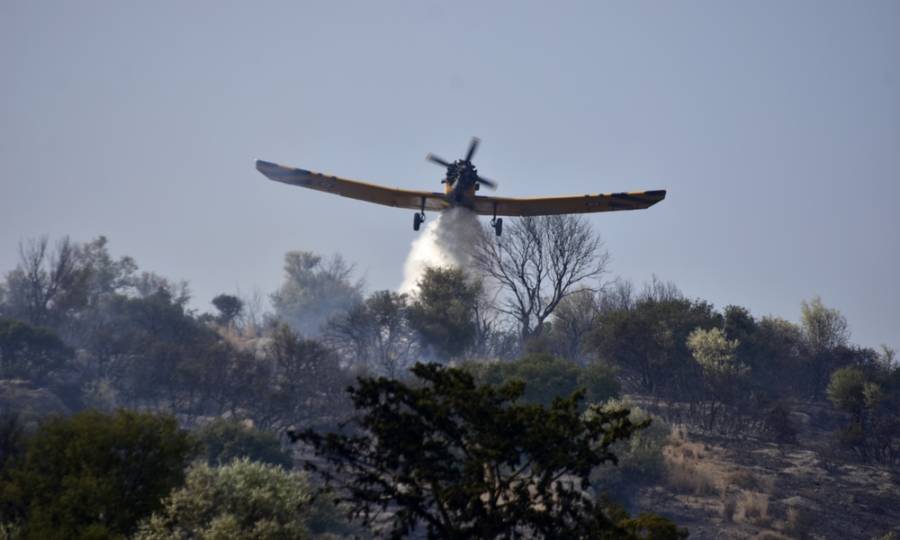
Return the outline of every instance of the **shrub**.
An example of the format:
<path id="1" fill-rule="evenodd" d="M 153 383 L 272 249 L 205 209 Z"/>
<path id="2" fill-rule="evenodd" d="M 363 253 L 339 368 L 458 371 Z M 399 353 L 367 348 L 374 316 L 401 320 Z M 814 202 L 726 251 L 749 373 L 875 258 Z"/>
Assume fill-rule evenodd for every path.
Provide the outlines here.
<path id="1" fill-rule="evenodd" d="M 653 417 L 638 407 L 634 406 L 629 400 L 609 400 L 602 408 L 607 411 L 629 410 L 629 421 L 636 424 L 650 422 L 648 427 L 635 433 L 627 441 L 621 441 L 613 446 L 613 451 L 619 458 L 617 467 L 595 470 L 591 478 L 592 484 L 599 490 L 621 499 L 628 499 L 633 489 L 645 485 L 656 483 L 662 476 L 665 470 L 665 465 L 662 451 L 671 430 L 659 417 Z"/>
<path id="2" fill-rule="evenodd" d="M 769 496 L 765 494 L 750 491 L 742 490 L 741 497 L 738 502 L 738 514 L 741 515 L 744 521 L 757 525 L 767 525 L 770 520 L 768 513 L 769 500 Z"/>
<path id="3" fill-rule="evenodd" d="M 620 395 L 621 387 L 616 377 L 616 370 L 610 365 L 600 361 L 595 361 L 590 363 L 580 370 L 577 379 L 578 386 L 584 389 L 586 393 L 585 398 L 588 403 L 603 403 L 609 400 L 616 398 Z"/>
<path id="4" fill-rule="evenodd" d="M 827 388 L 827 395 L 836 408 L 849 412 L 856 415 L 860 414 L 864 406 L 864 397 L 863 392 L 866 379 L 865 375 L 860 369 L 852 367 L 837 369 L 832 375 Z"/>
<path id="5" fill-rule="evenodd" d="M 477 366 L 469 365 L 467 369 L 486 382 L 496 385 L 515 380 L 526 384 L 522 399 L 526 402 L 547 406 L 551 404 L 555 398 L 568 396 L 579 388 L 585 391 L 585 403 L 603 403 L 619 395 L 620 388 L 615 376 L 615 371 L 609 366 L 600 362 L 593 363 L 583 368 L 574 362 L 543 353 L 533 353 L 511 362 Z"/>
<path id="6" fill-rule="evenodd" d="M 763 430 L 771 439 L 780 444 L 797 444 L 797 430 L 790 418 L 790 412 L 783 404 L 779 403 L 771 408 L 767 413 L 764 419 Z"/>
<path id="7" fill-rule="evenodd" d="M 685 434 L 679 430 L 674 430 L 668 444 L 662 450 L 666 481 L 673 490 L 685 493 L 692 493 L 698 495 L 710 495 L 723 490 L 727 482 L 725 473 L 717 466 L 708 460 L 704 460 L 706 453 L 705 445 L 688 441 Z"/>
<path id="8" fill-rule="evenodd" d="M 277 466 L 252 462 L 245 457 L 222 467 L 210 467 L 203 462 L 192 466 L 187 475 L 185 485 L 169 494 L 163 502 L 163 508 L 141 524 L 135 540 L 161 540 L 173 538 L 252 538 L 259 540 L 276 540 L 292 538 L 309 538 L 305 521 L 309 516 L 311 497 L 306 477 L 300 473 L 287 471 Z"/>
<path id="9" fill-rule="evenodd" d="M 111 415 L 94 412 L 83 412 L 67 418 L 51 418 L 33 435 L 27 438 L 23 454 L 7 467 L 7 476 L 0 486 L 0 507 L 3 511 L 0 521 L 19 519 L 28 538 L 63 539 L 93 535 L 97 537 L 128 535 L 133 531 L 139 520 L 159 508 L 161 499 L 173 488 L 183 483 L 185 467 L 195 452 L 196 446 L 192 438 L 178 427 L 175 418 L 144 413 L 121 411 Z"/>

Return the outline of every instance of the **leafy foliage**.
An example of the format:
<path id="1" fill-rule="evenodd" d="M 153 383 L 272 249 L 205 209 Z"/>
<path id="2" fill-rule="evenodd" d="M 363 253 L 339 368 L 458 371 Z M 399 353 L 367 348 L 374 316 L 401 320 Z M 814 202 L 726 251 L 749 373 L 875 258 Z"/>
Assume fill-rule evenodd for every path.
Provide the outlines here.
<path id="1" fill-rule="evenodd" d="M 611 468 L 598 468 L 591 474 L 591 481 L 597 490 L 622 501 L 630 499 L 633 490 L 643 485 L 650 485 L 659 481 L 665 469 L 662 452 L 670 433 L 670 428 L 659 417 L 654 417 L 627 399 L 612 399 L 603 404 L 603 410 L 610 412 L 622 410 L 628 411 L 628 418 L 634 424 L 639 425 L 650 424 L 627 439 L 614 443 L 612 450 L 619 459 L 617 467 Z"/>
<path id="2" fill-rule="evenodd" d="M 244 308 L 244 304 L 242 300 L 234 295 L 220 294 L 212 299 L 212 303 L 220 313 L 216 320 L 220 323 L 227 326 L 233 322 L 236 318 L 240 316 Z"/>
<path id="3" fill-rule="evenodd" d="M 130 535 L 139 520 L 159 508 L 161 499 L 173 488 L 181 484 L 185 467 L 195 451 L 195 443 L 187 433 L 179 430 L 173 418 L 149 414 L 121 411 L 111 415 L 84 411 L 71 417 L 50 419 L 33 435 L 26 440 L 22 455 L 8 464 L 3 472 L 0 500 L 4 521 L 21 521 L 27 538 L 60 539 Z"/>
<path id="4" fill-rule="evenodd" d="M 609 311 L 601 315 L 591 338 L 594 350 L 600 357 L 628 371 L 637 374 L 642 389 L 662 395 L 689 395 L 696 385 L 698 375 L 692 355 L 687 346 L 687 337 L 697 328 L 707 329 L 721 326 L 721 316 L 714 312 L 710 303 L 696 302 L 677 297 L 658 300 L 652 296 L 637 301 L 633 307 Z"/>
<path id="5" fill-rule="evenodd" d="M 548 406 L 557 398 L 569 396 L 578 389 L 583 390 L 587 403 L 602 403 L 619 395 L 619 385 L 616 380 L 614 370 L 600 362 L 595 362 L 583 367 L 571 361 L 555 357 L 545 353 L 534 353 L 510 362 L 494 363 L 478 367 L 472 364 L 466 365 L 484 381 L 497 385 L 520 380 L 524 385 L 523 401 Z"/>
<path id="6" fill-rule="evenodd" d="M 579 537 L 589 531 L 619 532 L 584 491 L 591 471 L 599 465 L 618 461 L 610 447 L 646 425 L 631 423 L 627 410 L 610 412 L 599 409 L 584 417 L 580 411 L 581 392 L 556 400 L 548 407 L 517 402 L 525 390 L 519 381 L 498 386 L 478 385 L 467 371 L 430 364 L 418 364 L 411 369 L 419 381 L 414 387 L 387 378 L 361 378 L 349 392 L 359 413 L 350 432 L 321 434 L 309 429 L 293 436 L 311 445 L 330 467 L 313 466 L 365 523 L 374 523 L 380 511 L 395 510 L 390 538 L 403 538 L 422 526 L 432 538 L 514 538 L 528 531 L 546 537 Z"/>
<path id="7" fill-rule="evenodd" d="M 426 268 L 420 281 L 418 292 L 409 309 L 409 322 L 412 328 L 418 332 L 424 341 L 429 346 L 442 358 L 451 358 L 461 355 L 475 340 L 477 331 L 476 316 L 476 308 L 482 289 L 480 282 L 474 282 L 459 268 Z"/>
<path id="8" fill-rule="evenodd" d="M 281 540 L 310 538 L 305 522 L 309 514 L 311 498 L 309 486 L 304 476 L 296 472 L 289 472 L 279 467 L 251 461 L 245 458 L 220 467 L 211 467 L 204 463 L 195 464 L 188 472 L 184 486 L 173 491 L 162 503 L 162 508 L 141 524 L 134 540 L 159 540 L 201 538 L 208 539 L 251 538 L 259 540 Z"/>
<path id="9" fill-rule="evenodd" d="M 204 463 L 195 464 L 188 472 L 184 486 L 172 492 L 163 502 L 163 508 L 141 524 L 135 540 L 151 540 L 201 538 L 253 538 L 261 540 L 301 539 L 309 537 L 305 521 L 308 515 L 311 498 L 309 486 L 304 476 L 296 472 L 288 472 L 276 466 L 240 459 L 219 467 L 211 467 Z"/>
<path id="10" fill-rule="evenodd" d="M 850 413 L 851 421 L 838 434 L 838 439 L 842 446 L 854 453 L 861 459 L 891 464 L 900 462 L 900 366 L 893 364 L 893 350 L 885 348 L 878 361 L 867 366 L 840 368 L 832 374 L 827 390 L 827 395 L 836 408 Z"/>

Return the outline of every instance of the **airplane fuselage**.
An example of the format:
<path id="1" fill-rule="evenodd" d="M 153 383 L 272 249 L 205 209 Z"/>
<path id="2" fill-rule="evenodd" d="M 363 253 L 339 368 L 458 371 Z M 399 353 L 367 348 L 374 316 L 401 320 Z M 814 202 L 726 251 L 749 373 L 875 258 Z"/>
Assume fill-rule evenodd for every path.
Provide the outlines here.
<path id="1" fill-rule="evenodd" d="M 459 160 L 451 164 L 448 168 L 447 176 L 442 181 L 445 187 L 445 193 L 449 202 L 453 205 L 457 205 L 468 206 L 467 202 L 472 201 L 479 186 L 477 171 L 473 165 L 469 162 L 464 160 Z"/>

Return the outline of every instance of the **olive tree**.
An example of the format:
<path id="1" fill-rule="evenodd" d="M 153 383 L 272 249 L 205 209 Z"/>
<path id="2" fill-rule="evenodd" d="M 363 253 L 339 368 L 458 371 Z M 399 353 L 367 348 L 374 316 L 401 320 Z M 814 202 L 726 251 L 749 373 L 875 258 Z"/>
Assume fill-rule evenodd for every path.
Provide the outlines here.
<path id="1" fill-rule="evenodd" d="M 309 515 L 311 504 L 311 494 L 305 475 L 287 471 L 277 466 L 250 461 L 244 458 L 219 467 L 211 467 L 205 463 L 195 463 L 188 472 L 184 486 L 171 492 L 162 502 L 162 508 L 141 524 L 134 540 L 153 540 L 197 538 L 250 538 L 261 540 L 302 539 L 310 537 L 305 521 Z"/>

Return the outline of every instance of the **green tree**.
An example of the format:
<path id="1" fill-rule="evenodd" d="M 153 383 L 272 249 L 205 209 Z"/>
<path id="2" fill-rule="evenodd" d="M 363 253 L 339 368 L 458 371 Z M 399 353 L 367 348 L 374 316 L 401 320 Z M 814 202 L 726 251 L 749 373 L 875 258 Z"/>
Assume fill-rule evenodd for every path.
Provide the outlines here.
<path id="1" fill-rule="evenodd" d="M 838 440 L 843 446 L 865 461 L 876 461 L 890 465 L 900 462 L 900 439 L 897 435 L 900 431 L 900 366 L 893 364 L 893 350 L 885 347 L 873 362 L 835 370 L 832 374 L 826 392 L 835 407 L 851 414 L 851 419 L 848 425 L 838 431 Z"/>
<path id="2" fill-rule="evenodd" d="M 805 343 L 809 351 L 807 373 L 807 377 L 811 384 L 810 393 L 813 398 L 821 398 L 828 383 L 830 374 L 837 368 L 842 367 L 847 363 L 841 356 L 846 356 L 849 337 L 849 331 L 847 322 L 843 315 L 836 309 L 826 307 L 818 296 L 808 302 L 803 301 L 801 305 L 801 324 Z"/>
<path id="3" fill-rule="evenodd" d="M 212 303 L 220 313 L 216 320 L 220 323 L 227 326 L 231 324 L 235 319 L 241 315 L 244 307 L 243 301 L 239 298 L 235 296 L 226 294 L 220 294 L 212 299 Z"/>
<path id="4" fill-rule="evenodd" d="M 522 399 L 526 402 L 549 406 L 556 398 L 565 397 L 580 389 L 584 391 L 587 403 L 601 403 L 618 396 L 620 389 L 613 370 L 599 362 L 592 363 L 583 368 L 574 362 L 544 353 L 533 353 L 514 361 L 478 366 L 470 365 L 483 381 L 498 385 L 514 381 L 520 381 L 525 385 Z"/>
<path id="5" fill-rule="evenodd" d="M 182 483 L 185 467 L 194 454 L 196 446 L 192 438 L 178 427 L 174 418 L 143 413 L 120 411 L 112 415 L 85 411 L 67 418 L 51 418 L 26 440 L 23 454 L 7 465 L 0 491 L 4 521 L 21 520 L 26 538 L 55 539 L 90 538 L 120 538 L 133 532 L 139 520 L 160 508 L 160 501 L 169 491 Z"/>
<path id="6" fill-rule="evenodd" d="M 801 305 L 802 323 L 804 335 L 814 353 L 831 350 L 846 345 L 849 338 L 848 324 L 843 315 L 836 309 L 826 307 L 818 296 L 808 302 L 803 301 Z"/>
<path id="7" fill-rule="evenodd" d="M 197 414 L 197 408 L 219 388 L 217 384 L 226 373 L 228 350 L 219 335 L 193 318 L 183 305 L 166 290 L 160 289 L 148 296 L 133 298 L 116 295 L 104 303 L 104 316 L 98 320 L 85 346 L 93 354 L 95 377 L 109 379 L 127 404 L 165 407 L 186 414 Z"/>
<path id="8" fill-rule="evenodd" d="M 351 514 L 371 525 L 382 510 L 393 510 L 391 538 L 402 538 L 424 528 L 430 538 L 515 538 L 528 533 L 541 538 L 596 538 L 601 532 L 610 538 L 630 536 L 609 519 L 585 491 L 592 469 L 618 459 L 609 449 L 616 442 L 626 439 L 646 424 L 632 424 L 627 410 L 607 411 L 595 407 L 590 415 L 581 414 L 581 392 L 555 400 L 549 407 L 519 402 L 524 390 L 521 381 L 498 386 L 476 384 L 474 377 L 464 370 L 420 363 L 411 369 L 418 381 L 414 386 L 386 378 L 361 378 L 349 393 L 359 413 L 352 432 L 317 433 L 311 429 L 291 436 L 312 445 L 329 466 L 313 466 L 352 509 Z"/>
<path id="9" fill-rule="evenodd" d="M 207 462 L 211 466 L 222 465 L 230 462 L 237 458 L 246 458 L 254 461 L 276 465 L 289 469 L 292 467 L 293 461 L 289 453 L 284 450 L 278 438 L 271 433 L 250 427 L 238 421 L 219 418 L 203 426 L 195 434 L 205 449 Z"/>
<path id="10" fill-rule="evenodd" d="M 588 403 L 604 403 L 619 396 L 621 391 L 621 386 L 618 381 L 616 369 L 603 361 L 595 360 L 582 367 L 578 376 L 578 384 L 585 392 L 585 397 Z"/>
<path id="11" fill-rule="evenodd" d="M 162 503 L 163 508 L 144 521 L 135 536 L 135 540 L 161 540 L 198 538 L 212 540 L 224 540 L 234 538 L 251 538 L 257 540 L 287 540 L 310 538 L 305 520 L 309 518 L 311 503 L 310 490 L 304 474 L 286 471 L 276 466 L 240 459 L 219 467 L 211 467 L 204 463 L 194 464 L 188 472 L 185 485 L 169 494 Z"/>
<path id="12" fill-rule="evenodd" d="M 717 423 L 729 420 L 737 420 L 737 415 L 730 414 L 729 408 L 747 396 L 743 386 L 750 369 L 738 359 L 736 352 L 740 343 L 736 340 L 727 340 L 722 329 L 714 328 L 707 330 L 698 327 L 688 336 L 687 344 L 702 373 L 704 394 L 698 404 L 707 429 L 713 429 Z M 728 427 L 741 429 L 733 423 Z"/>
<path id="13" fill-rule="evenodd" d="M 737 360 L 736 351 L 739 346 L 739 340 L 727 340 L 724 333 L 719 327 L 706 330 L 698 328 L 688 336 L 687 343 L 694 357 L 706 376 L 712 379 L 715 384 L 728 381 L 741 376 L 747 372 L 748 368 Z"/>
<path id="14" fill-rule="evenodd" d="M 864 392 L 867 382 L 867 377 L 861 369 L 854 367 L 837 369 L 831 376 L 826 392 L 829 399 L 837 408 L 853 414 L 859 420 L 866 405 Z"/>
<path id="15" fill-rule="evenodd" d="M 590 337 L 591 346 L 597 356 L 636 376 L 645 391 L 686 401 L 694 395 L 700 382 L 693 357 L 687 346 L 688 335 L 695 329 L 721 327 L 721 318 L 707 302 L 687 300 L 676 296 L 664 286 L 657 285 L 655 296 L 646 295 L 629 307 L 607 311 L 601 314 Z"/>
<path id="16" fill-rule="evenodd" d="M 450 358 L 462 355 L 473 343 L 477 334 L 476 308 L 482 289 L 481 282 L 474 282 L 460 269 L 431 267 L 426 269 L 419 283 L 418 292 L 408 311 L 410 326 L 419 333 L 426 345 L 430 346 L 441 358 Z"/>

